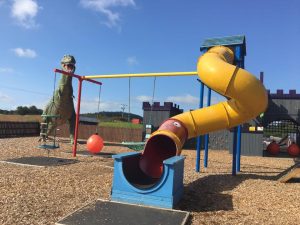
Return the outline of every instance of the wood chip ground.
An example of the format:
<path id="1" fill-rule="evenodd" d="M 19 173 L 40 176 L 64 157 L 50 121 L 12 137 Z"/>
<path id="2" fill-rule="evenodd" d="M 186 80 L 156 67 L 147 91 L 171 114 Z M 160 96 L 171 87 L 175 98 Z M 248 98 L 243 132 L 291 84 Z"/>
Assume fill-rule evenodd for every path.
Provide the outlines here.
<path id="1" fill-rule="evenodd" d="M 192 225 L 205 224 L 268 224 L 280 224 L 285 225 L 300 224 L 300 185 L 299 178 L 288 183 L 278 183 L 278 175 L 293 165 L 295 160 L 289 158 L 251 157 L 241 157 L 241 173 L 236 176 L 231 176 L 231 155 L 226 151 L 209 151 L 209 167 L 205 170 L 201 162 L 201 173 L 195 173 L 195 159 L 196 155 L 194 150 L 183 150 L 182 155 L 186 156 L 184 180 L 185 190 L 184 196 L 177 209 L 188 211 L 192 214 L 188 223 Z M 0 163 L 0 225 L 43 224 L 53 224 L 75 210 L 99 198 L 109 200 L 113 171 L 113 159 L 105 157 L 97 157 L 77 156 L 78 163 L 60 166 L 44 167 L 30 167 L 4 163 Z M 38 137 L 16 138 L 0 139 L 0 160 L 4 160 L 21 157 L 36 156 L 48 156 L 47 152 L 38 148 Z M 73 159 L 72 154 L 66 153 L 73 148 L 70 144 L 63 142 L 60 149 L 50 153 L 50 156 Z M 104 147 L 103 152 L 112 154 L 132 151 L 124 147 L 110 146 Z M 85 150 L 85 144 L 79 144 L 79 150 Z"/>

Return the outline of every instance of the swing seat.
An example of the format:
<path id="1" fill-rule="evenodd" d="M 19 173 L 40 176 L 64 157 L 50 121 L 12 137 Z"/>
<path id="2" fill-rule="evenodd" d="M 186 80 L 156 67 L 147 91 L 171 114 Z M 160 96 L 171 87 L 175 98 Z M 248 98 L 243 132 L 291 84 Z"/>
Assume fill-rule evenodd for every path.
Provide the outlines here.
<path id="1" fill-rule="evenodd" d="M 44 149 L 51 150 L 59 148 L 59 146 L 57 145 L 41 144 L 43 145 L 39 145 L 38 148 Z"/>
<path id="2" fill-rule="evenodd" d="M 38 148 L 43 149 L 49 150 L 53 150 L 59 148 L 59 145 L 56 144 L 56 131 L 55 131 L 53 140 L 53 144 L 46 144 L 47 133 L 48 129 L 48 123 L 46 122 L 41 122 L 40 125 L 40 140 L 43 139 L 44 144 L 39 145 Z M 55 122 L 55 126 L 56 124 L 56 119 L 61 117 L 59 116 L 61 115 L 49 115 L 43 114 L 40 116 L 44 118 L 48 121 L 49 118 L 53 118 Z"/>
<path id="3" fill-rule="evenodd" d="M 146 142 L 122 142 L 121 144 L 126 147 L 135 151 L 140 151 L 144 149 L 145 143 Z"/>

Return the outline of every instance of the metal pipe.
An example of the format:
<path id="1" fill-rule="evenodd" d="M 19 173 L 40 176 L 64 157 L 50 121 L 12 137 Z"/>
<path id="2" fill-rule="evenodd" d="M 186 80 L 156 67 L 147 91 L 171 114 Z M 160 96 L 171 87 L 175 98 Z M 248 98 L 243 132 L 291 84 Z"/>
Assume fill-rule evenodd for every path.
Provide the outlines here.
<path id="1" fill-rule="evenodd" d="M 60 73 L 64 75 L 75 77 L 75 78 L 85 80 L 89 82 L 97 84 L 102 85 L 102 82 L 97 81 L 82 77 L 82 76 L 71 73 L 58 69 L 54 69 L 54 72 L 56 72 Z"/>
<path id="2" fill-rule="evenodd" d="M 152 77 L 171 76 L 192 76 L 197 75 L 197 71 L 193 71 L 191 72 L 167 72 L 149 73 L 143 73 L 125 74 L 120 74 L 102 75 L 91 75 L 83 76 L 84 79 L 95 79 L 114 78 L 119 78 L 138 77 Z"/>
<path id="3" fill-rule="evenodd" d="M 200 165 L 201 149 L 201 140 L 202 136 L 198 136 L 197 138 L 196 155 L 196 172 L 200 172 Z M 199 80 L 201 79 L 197 79 L 200 83 L 200 97 L 199 108 L 203 108 L 203 104 L 204 90 L 204 83 Z"/>
<path id="4" fill-rule="evenodd" d="M 57 72 L 62 74 L 65 75 L 73 77 L 76 77 L 77 79 L 81 79 L 81 76 L 77 75 L 73 73 L 71 73 L 58 69 L 54 69 L 54 72 Z"/>
<path id="5" fill-rule="evenodd" d="M 205 139 L 204 154 L 204 167 L 207 168 L 208 166 L 208 150 L 209 138 L 209 134 L 207 134 L 209 133 L 205 134 Z M 208 108 L 211 104 L 211 89 L 209 88 L 208 89 L 207 102 L 207 106 Z"/>
<path id="6" fill-rule="evenodd" d="M 233 138 L 233 145 L 232 158 L 233 156 L 232 161 L 232 175 L 235 176 L 237 172 L 236 168 L 237 162 L 236 164 L 237 152 L 237 127 L 234 127 Z"/>
<path id="7" fill-rule="evenodd" d="M 237 153 L 236 162 L 236 171 L 239 172 L 240 172 L 240 168 L 241 152 L 241 134 L 242 136 L 241 130 L 241 126 L 240 124 L 237 128 L 237 142 L 236 146 L 237 148 L 236 155 Z"/>
<path id="8" fill-rule="evenodd" d="M 242 139 L 241 125 L 238 125 L 236 132 L 237 139 L 236 146 L 237 150 L 236 148 L 236 162 L 232 162 L 235 163 L 236 163 L 236 172 L 240 172 L 240 168 L 241 154 L 241 140 L 242 142 L 241 137 Z M 240 68 L 244 69 L 244 60 L 239 60 L 237 64 Z"/>
<path id="9" fill-rule="evenodd" d="M 78 135 L 79 123 L 80 111 L 81 95 L 82 83 L 83 79 L 78 79 L 79 83 L 78 88 L 78 99 L 76 113 L 75 131 L 75 132 L 73 148 L 73 157 L 76 157 L 77 147 L 77 141 Z"/>

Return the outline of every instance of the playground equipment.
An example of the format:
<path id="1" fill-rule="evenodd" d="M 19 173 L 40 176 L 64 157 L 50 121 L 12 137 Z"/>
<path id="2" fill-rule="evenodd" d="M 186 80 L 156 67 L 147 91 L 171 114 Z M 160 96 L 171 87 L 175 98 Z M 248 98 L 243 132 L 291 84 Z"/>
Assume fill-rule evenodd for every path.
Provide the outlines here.
<path id="1" fill-rule="evenodd" d="M 101 136 L 99 135 L 98 134 L 98 123 L 96 126 L 96 130 L 95 134 L 93 134 L 88 138 L 87 143 L 87 150 L 93 154 L 95 154 L 100 153 L 100 152 L 104 146 L 104 142 Z M 101 93 L 102 85 L 99 85 L 98 105 L 97 116 L 97 120 L 99 123 L 99 117 L 100 105 Z"/>
<path id="2" fill-rule="evenodd" d="M 100 152 L 104 146 L 104 143 L 102 138 L 101 138 L 97 133 L 92 135 L 88 138 L 87 143 L 87 147 L 88 151 L 89 151 L 94 154 L 96 154 Z"/>
<path id="3" fill-rule="evenodd" d="M 229 100 L 218 104 L 197 110 L 180 114 L 169 119 L 162 124 L 157 131 L 153 133 L 147 142 L 143 154 L 123 154 L 115 157 L 115 164 L 114 177 L 112 191 L 112 200 L 165 207 L 172 207 L 178 200 L 182 194 L 183 158 L 180 158 L 181 150 L 184 143 L 187 139 L 221 129 L 229 129 L 254 118 L 266 109 L 268 100 L 266 91 L 262 83 L 247 71 L 234 65 L 236 59 L 235 54 L 239 55 L 240 49 L 222 46 L 215 46 L 210 48 L 198 61 L 197 72 L 150 73 L 146 74 L 126 74 L 85 76 L 85 78 L 110 78 L 133 77 L 164 76 L 186 76 L 198 74 L 201 82 L 217 92 L 227 97 Z M 171 185 L 167 185 L 166 180 L 175 181 Z M 158 187 L 162 187 L 162 192 L 156 192 Z M 170 164 L 171 170 L 166 166 Z M 175 179 L 177 175 L 180 179 Z M 182 166 L 175 166 L 181 164 L 182 161 Z"/>
<path id="4" fill-rule="evenodd" d="M 287 150 L 289 155 L 294 156 L 292 157 L 297 157 L 300 153 L 300 149 L 298 145 L 294 143 L 292 143 L 288 148 Z"/>
<path id="5" fill-rule="evenodd" d="M 49 157 L 50 150 L 56 149 L 59 148 L 59 145 L 57 141 L 56 133 L 56 129 L 54 129 L 53 137 L 52 142 L 51 144 L 47 144 L 47 142 L 46 142 L 48 138 L 45 138 L 48 136 L 49 130 L 48 123 L 49 125 L 49 118 L 52 122 L 52 126 L 55 127 L 57 126 L 56 121 L 59 117 L 59 115 L 41 115 L 43 119 L 44 123 L 43 121 L 40 125 L 40 135 L 42 138 L 42 144 L 38 146 L 39 148 L 47 150 Z"/>
<path id="6" fill-rule="evenodd" d="M 61 92 L 63 88 L 61 87 L 56 90 L 56 76 L 57 78 L 56 72 L 54 78 L 53 93 L 52 100 L 48 103 L 46 107 L 41 116 L 42 117 L 42 121 L 40 124 L 40 137 L 41 137 L 39 141 L 40 141 L 44 142 L 42 144 L 37 147 L 44 149 L 48 150 L 48 157 L 49 155 L 49 151 L 60 147 L 56 139 L 56 134 L 57 129 L 56 128 L 58 124 L 57 122 L 60 117 L 62 116 L 58 115 L 58 111 L 57 104 L 56 104 L 58 92 Z M 47 140 L 49 139 L 48 135 L 53 131 L 53 135 L 52 144 L 47 144 Z M 67 82 L 63 79 L 61 79 L 60 84 L 62 85 Z M 71 134 L 73 132 L 70 132 L 70 136 Z M 67 86 L 69 85 L 64 85 Z"/>
<path id="7" fill-rule="evenodd" d="M 131 149 L 135 151 L 140 151 L 144 149 L 145 143 L 146 142 L 122 142 L 121 144 L 126 147 Z"/>
<path id="8" fill-rule="evenodd" d="M 152 115 L 154 99 L 156 86 L 156 77 L 154 77 L 153 82 L 152 96 L 151 100 L 150 115 L 148 121 L 145 120 L 145 117 L 144 119 L 146 123 L 146 133 L 145 138 L 143 142 L 128 142 L 124 141 L 123 140 L 122 145 L 126 146 L 126 147 L 136 151 L 140 151 L 143 150 L 146 142 L 150 136 L 151 135 L 147 133 L 148 128 L 150 128 L 151 131 L 152 125 L 151 126 L 152 119 Z M 131 92 L 130 77 L 129 79 L 129 95 L 128 110 L 129 116 L 130 114 L 130 106 Z"/>
<path id="9" fill-rule="evenodd" d="M 46 106 L 43 112 L 42 118 L 44 123 L 47 125 L 47 129 L 45 129 L 45 133 L 42 133 L 41 137 L 45 143 L 45 141 L 49 134 L 55 130 L 57 126 L 67 122 L 68 121 L 70 136 L 71 143 L 73 143 L 74 136 L 75 122 L 75 113 L 73 99 L 72 76 L 62 76 L 59 82 L 57 89 L 56 88 L 56 73 L 55 71 L 53 94 L 52 98 Z M 74 57 L 70 55 L 66 55 L 61 59 L 61 64 L 62 70 L 68 73 L 74 73 L 76 68 L 75 66 L 76 62 Z"/>
<path id="10" fill-rule="evenodd" d="M 142 172 L 139 166 L 139 162 L 142 154 L 138 152 L 132 152 L 130 153 L 125 153 L 112 156 L 114 159 L 114 171 L 112 192 L 111 199 L 114 201 L 134 203 L 165 208 L 173 208 L 180 200 L 183 194 L 183 183 L 184 161 L 184 156 L 174 156 L 164 161 L 164 174 L 159 178 L 149 177 Z"/>
<path id="11" fill-rule="evenodd" d="M 152 177 L 156 178 L 161 177 L 163 161 L 166 159 L 176 155 L 180 155 L 182 146 L 187 139 L 210 132 L 222 129 L 228 129 L 254 118 L 265 110 L 267 106 L 267 93 L 261 82 L 248 72 L 232 65 L 234 57 L 234 53 L 230 48 L 222 46 L 218 46 L 212 48 L 199 59 L 197 68 L 200 79 L 209 87 L 219 93 L 229 98 L 230 100 L 205 108 L 184 113 L 171 118 L 162 124 L 158 130 L 154 132 L 146 144 L 143 154 L 140 161 L 140 166 L 143 172 Z"/>
<path id="12" fill-rule="evenodd" d="M 289 181 L 294 178 L 300 178 L 300 163 L 299 159 L 295 158 L 294 159 L 295 164 L 288 168 L 277 176 L 279 177 L 278 181 L 282 183 L 285 183 Z"/>
<path id="13" fill-rule="evenodd" d="M 291 157 L 295 157 L 299 155 L 300 151 L 298 144 L 296 143 L 299 135 L 297 134 L 299 125 L 294 121 L 290 120 L 275 120 L 277 121 L 273 121 L 266 127 L 265 127 L 264 131 L 268 137 L 263 141 L 267 145 L 266 150 L 266 151 L 272 155 L 278 155 L 280 152 L 280 155 L 285 155 L 289 154 Z M 275 135 L 277 136 L 272 136 Z"/>
<path id="14" fill-rule="evenodd" d="M 75 122 L 74 141 L 72 149 L 74 158 L 76 156 L 77 148 L 78 131 L 79 127 L 79 123 L 80 107 L 81 99 L 82 83 L 83 81 L 87 81 L 95 84 L 102 85 L 102 82 L 100 82 L 77 75 L 73 73 L 71 73 L 58 69 L 54 69 L 54 73 L 61 73 L 61 74 L 66 76 L 73 77 L 77 78 L 79 83 L 78 88 L 77 104 L 75 118 Z"/>
<path id="15" fill-rule="evenodd" d="M 273 155 L 277 155 L 279 153 L 280 149 L 280 145 L 278 144 L 274 141 L 273 141 L 268 145 L 266 150 L 271 154 Z"/>

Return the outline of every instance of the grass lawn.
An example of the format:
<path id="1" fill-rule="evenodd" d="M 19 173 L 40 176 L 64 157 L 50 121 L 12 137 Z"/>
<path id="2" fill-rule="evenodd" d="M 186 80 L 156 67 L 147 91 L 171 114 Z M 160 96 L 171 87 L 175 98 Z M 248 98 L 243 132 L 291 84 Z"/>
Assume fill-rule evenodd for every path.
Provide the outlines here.
<path id="1" fill-rule="evenodd" d="M 115 127 L 126 128 L 139 129 L 143 127 L 143 125 L 141 124 L 135 124 L 128 122 L 117 121 L 115 122 L 100 122 L 99 125 L 101 127 Z"/>

